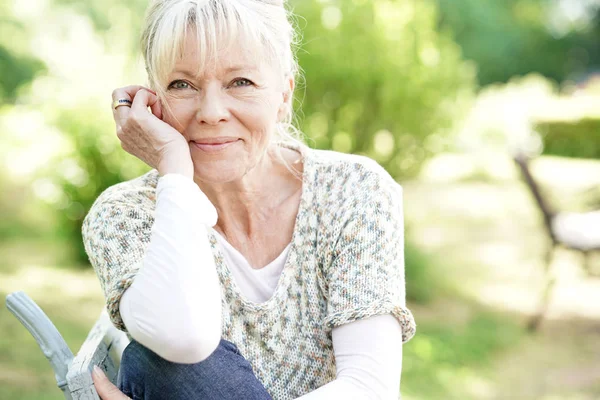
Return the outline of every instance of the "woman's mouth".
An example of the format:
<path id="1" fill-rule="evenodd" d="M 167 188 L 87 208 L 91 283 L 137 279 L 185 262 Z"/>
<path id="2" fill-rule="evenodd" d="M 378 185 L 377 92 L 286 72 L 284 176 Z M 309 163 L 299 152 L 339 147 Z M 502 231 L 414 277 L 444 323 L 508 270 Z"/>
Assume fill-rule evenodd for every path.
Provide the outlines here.
<path id="1" fill-rule="evenodd" d="M 216 139 L 204 139 L 200 141 L 194 141 L 190 142 L 194 145 L 194 147 L 208 153 L 218 152 L 238 142 L 240 140 L 236 138 L 226 138 L 228 139 L 221 138 Z"/>

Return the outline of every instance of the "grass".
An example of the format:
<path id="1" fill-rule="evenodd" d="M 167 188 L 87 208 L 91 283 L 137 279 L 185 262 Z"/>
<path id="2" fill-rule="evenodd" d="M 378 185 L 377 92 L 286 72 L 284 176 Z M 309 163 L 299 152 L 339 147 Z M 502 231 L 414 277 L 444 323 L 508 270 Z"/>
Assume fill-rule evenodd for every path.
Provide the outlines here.
<path id="1" fill-rule="evenodd" d="M 34 242 L 27 246 L 4 243 L 0 249 L 1 254 L 10 254 L 11 263 L 0 266 L 0 295 L 4 299 L 8 293 L 23 289 L 41 307 L 55 325 L 72 351 L 79 349 L 103 306 L 103 299 L 94 273 L 90 271 L 80 272 L 53 265 L 54 254 L 59 259 L 63 258 L 51 243 Z M 53 371 L 38 345 L 30 334 L 6 308 L 2 307 L 0 311 L 0 347 L 0 399 L 30 400 L 37 399 L 65 399 L 57 386 Z M 48 250 L 46 259 L 40 256 L 43 250 Z M 17 259 L 23 260 L 23 264 L 18 266 Z M 24 251 L 19 258 L 19 250 Z"/>
<path id="2" fill-rule="evenodd" d="M 3 338 L 0 342 L 0 399 L 65 399 L 58 388 L 50 365 L 35 341 L 23 327 L 5 309 L 0 314 L 0 329 L 3 333 Z M 74 321 L 63 314 L 67 309 L 57 310 L 47 307 L 43 307 L 51 319 L 62 334 L 71 349 L 79 349 L 90 327 L 84 322 Z"/>
<path id="3" fill-rule="evenodd" d="M 462 324 L 449 324 L 445 321 L 426 321 L 419 324 L 419 333 L 409 344 L 404 347 L 402 387 L 404 399 L 477 399 L 487 392 L 491 392 L 493 387 L 488 372 L 494 356 L 519 342 L 523 335 L 522 329 L 515 323 L 508 323 L 500 314 L 484 310 L 475 310 Z M 465 307 L 472 308 L 466 302 Z"/>
<path id="4" fill-rule="evenodd" d="M 600 347 L 600 280 L 587 279 L 584 275 L 577 255 L 567 251 L 558 252 L 553 268 L 557 283 L 547 316 L 538 333 L 530 335 L 523 330 L 526 320 L 536 307 L 543 281 L 543 257 L 547 243 L 540 215 L 510 160 L 498 161 L 502 156 L 490 158 L 494 161 L 482 169 L 494 172 L 484 180 L 479 173 L 475 180 L 460 174 L 452 177 L 452 162 L 460 166 L 460 156 L 452 156 L 446 164 L 442 157 L 432 164 L 445 175 L 443 180 L 430 166 L 428 178 L 404 184 L 406 218 L 414 246 L 430 256 L 429 272 L 420 274 L 434 281 L 443 280 L 453 284 L 454 290 L 448 295 L 438 292 L 434 302 L 414 309 L 419 326 L 418 336 L 405 347 L 403 382 L 404 399 L 533 399 L 537 400 L 572 399 L 583 400 L 600 398 L 600 364 L 592 349 Z M 543 185 L 555 207 L 561 210 L 581 209 L 581 192 L 600 183 L 600 162 L 544 157 L 532 164 L 533 172 Z M 411 282 L 407 276 L 407 284 L 427 284 L 426 278 Z M 419 337 L 429 344 L 420 345 Z"/>
<path id="5" fill-rule="evenodd" d="M 0 328 L 4 334 L 0 344 L 0 399 L 65 399 L 57 387 L 55 379 L 49 363 L 45 358 L 37 344 L 29 334 L 5 309 L 0 314 Z M 88 328 L 84 323 L 73 321 L 65 317 L 59 310 L 43 307 L 64 337 L 71 349 L 77 349 L 82 343 L 87 334 Z"/>

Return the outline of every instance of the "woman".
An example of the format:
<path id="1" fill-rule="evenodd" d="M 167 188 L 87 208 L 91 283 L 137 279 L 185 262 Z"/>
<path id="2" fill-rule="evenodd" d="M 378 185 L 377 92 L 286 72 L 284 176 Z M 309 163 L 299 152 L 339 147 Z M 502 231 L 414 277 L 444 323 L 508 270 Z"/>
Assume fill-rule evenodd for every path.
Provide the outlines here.
<path id="1" fill-rule="evenodd" d="M 291 135 L 291 105 L 297 69 L 292 50 L 294 33 L 281 0 L 156 0 L 149 8 L 142 43 L 151 88 L 131 86 L 113 91 L 113 112 L 123 149 L 155 168 L 145 175 L 109 188 L 96 201 L 82 225 L 86 250 L 101 282 L 112 322 L 133 340 L 124 352 L 118 379 L 119 391 L 100 374 L 93 377 L 101 398 L 240 399 L 295 399 L 398 398 L 403 344 L 415 334 L 414 319 L 405 306 L 401 187 L 377 164 L 363 157 L 309 149 Z"/>

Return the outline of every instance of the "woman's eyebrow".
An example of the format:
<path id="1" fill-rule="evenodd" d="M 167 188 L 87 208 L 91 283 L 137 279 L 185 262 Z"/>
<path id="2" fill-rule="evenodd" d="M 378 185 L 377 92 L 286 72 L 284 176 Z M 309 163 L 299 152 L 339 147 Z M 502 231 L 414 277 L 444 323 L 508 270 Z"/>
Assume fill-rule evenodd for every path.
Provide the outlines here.
<path id="1" fill-rule="evenodd" d="M 180 74 L 188 76 L 186 77 L 195 78 L 196 76 L 196 74 L 191 72 L 186 69 L 176 69 L 172 71 L 172 74 Z"/>
<path id="2" fill-rule="evenodd" d="M 236 72 L 257 72 L 258 68 L 254 66 L 250 65 L 237 65 L 229 67 L 224 70 L 224 74 L 228 74 Z M 177 68 L 172 71 L 172 75 L 181 74 L 186 76 L 192 79 L 196 79 L 199 78 L 197 72 L 193 72 L 185 68 Z"/>
<path id="3" fill-rule="evenodd" d="M 236 66 L 232 66 L 226 69 L 225 72 L 227 73 L 243 71 L 250 72 L 254 72 L 258 70 L 258 68 L 254 66 L 246 65 L 240 65 Z"/>

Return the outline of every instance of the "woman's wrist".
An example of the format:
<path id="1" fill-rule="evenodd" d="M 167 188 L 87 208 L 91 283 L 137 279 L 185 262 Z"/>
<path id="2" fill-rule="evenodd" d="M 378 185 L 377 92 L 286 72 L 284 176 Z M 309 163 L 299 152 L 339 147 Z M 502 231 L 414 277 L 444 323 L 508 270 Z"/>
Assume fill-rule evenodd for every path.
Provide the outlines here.
<path id="1" fill-rule="evenodd" d="M 210 200 L 202 191 L 193 179 L 190 179 L 183 174 L 175 173 L 169 173 L 159 177 L 156 188 L 157 200 L 157 209 L 165 200 L 166 195 L 168 199 L 169 207 L 174 207 L 185 210 L 186 216 L 185 221 L 203 225 L 210 227 L 215 226 L 218 220 L 218 212 Z"/>
<path id="2" fill-rule="evenodd" d="M 159 163 L 157 167 L 160 176 L 172 173 L 182 175 L 191 179 L 194 177 L 194 168 L 189 151 L 190 150 L 185 151 L 169 152 Z"/>

